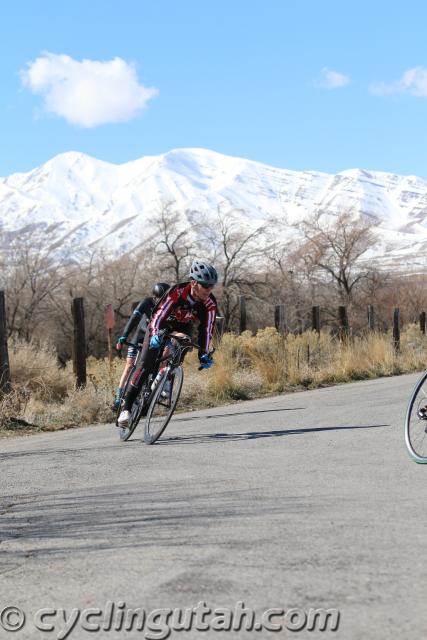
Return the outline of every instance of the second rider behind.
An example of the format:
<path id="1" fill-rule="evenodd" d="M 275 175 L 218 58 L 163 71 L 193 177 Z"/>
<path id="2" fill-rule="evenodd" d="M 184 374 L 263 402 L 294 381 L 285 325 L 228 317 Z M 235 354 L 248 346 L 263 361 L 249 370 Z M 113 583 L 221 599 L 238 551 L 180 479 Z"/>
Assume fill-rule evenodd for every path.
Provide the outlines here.
<path id="1" fill-rule="evenodd" d="M 145 380 L 151 372 L 157 357 L 157 351 L 162 345 L 162 339 L 159 333 L 162 329 L 181 332 L 191 336 L 194 323 L 199 321 L 198 353 L 202 369 L 212 367 L 213 361 L 209 351 L 209 347 L 215 322 L 217 307 L 216 300 L 211 291 L 217 282 L 218 278 L 215 268 L 207 262 L 194 260 L 191 266 L 190 281 L 172 286 L 154 310 L 150 324 L 145 336 L 143 347 L 138 357 L 135 374 L 132 379 L 130 387 L 124 396 L 122 410 L 118 420 L 119 426 L 125 426 L 128 422 L 132 405 Z"/>
<path id="2" fill-rule="evenodd" d="M 132 334 L 130 342 L 136 344 L 143 342 L 151 316 L 153 310 L 162 297 L 170 287 L 170 284 L 160 282 L 154 285 L 152 291 L 153 297 L 147 297 L 140 301 L 133 311 L 124 329 L 122 335 L 117 339 L 116 349 L 121 350 L 124 343 L 128 341 L 129 334 Z M 137 352 L 137 347 L 130 346 L 128 349 L 126 363 L 116 393 L 113 410 L 117 410 L 121 400 L 123 389 L 129 373 L 132 368 L 136 358 Z"/>

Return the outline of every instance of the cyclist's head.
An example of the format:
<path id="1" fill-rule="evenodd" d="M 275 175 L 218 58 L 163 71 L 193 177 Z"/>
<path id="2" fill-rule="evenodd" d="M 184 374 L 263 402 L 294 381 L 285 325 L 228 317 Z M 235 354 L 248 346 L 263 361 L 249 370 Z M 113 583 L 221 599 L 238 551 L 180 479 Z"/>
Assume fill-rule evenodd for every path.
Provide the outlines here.
<path id="1" fill-rule="evenodd" d="M 205 302 L 208 298 L 212 289 L 217 282 L 218 278 L 215 268 L 207 262 L 199 260 L 194 260 L 191 266 L 190 272 L 191 284 L 191 294 L 194 299 L 201 302 Z"/>
<path id="2" fill-rule="evenodd" d="M 218 280 L 217 270 L 209 263 L 201 260 L 193 260 L 190 271 L 190 278 L 200 284 L 202 287 L 207 289 L 215 286 Z"/>
<path id="3" fill-rule="evenodd" d="M 152 293 L 155 298 L 161 298 L 164 294 L 170 287 L 170 285 L 169 284 L 160 282 L 161 283 L 157 283 L 153 286 Z"/>

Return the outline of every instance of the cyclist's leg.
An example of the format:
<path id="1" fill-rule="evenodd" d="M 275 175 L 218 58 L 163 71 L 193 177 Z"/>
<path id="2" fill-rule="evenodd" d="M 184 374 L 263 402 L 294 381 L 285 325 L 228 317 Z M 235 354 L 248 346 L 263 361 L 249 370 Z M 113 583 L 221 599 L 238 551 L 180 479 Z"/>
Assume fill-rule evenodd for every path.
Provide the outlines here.
<path id="1" fill-rule="evenodd" d="M 147 330 L 144 340 L 142 349 L 137 359 L 135 371 L 127 391 L 126 392 L 123 399 L 123 410 L 129 412 L 136 397 L 152 368 L 155 362 L 157 355 L 157 350 L 149 349 L 150 335 Z"/>
<path id="2" fill-rule="evenodd" d="M 122 373 L 118 387 L 117 386 L 114 402 L 114 410 L 117 410 L 120 404 L 122 397 L 124 388 L 127 381 L 128 376 L 134 364 L 137 355 L 137 351 L 136 347 L 129 347 L 128 349 L 126 361 L 125 366 Z"/>
<path id="3" fill-rule="evenodd" d="M 130 345 L 127 352 L 127 356 L 125 366 L 119 382 L 119 387 L 123 388 L 126 382 L 129 373 L 132 368 L 136 358 L 137 354 L 137 348 Z"/>

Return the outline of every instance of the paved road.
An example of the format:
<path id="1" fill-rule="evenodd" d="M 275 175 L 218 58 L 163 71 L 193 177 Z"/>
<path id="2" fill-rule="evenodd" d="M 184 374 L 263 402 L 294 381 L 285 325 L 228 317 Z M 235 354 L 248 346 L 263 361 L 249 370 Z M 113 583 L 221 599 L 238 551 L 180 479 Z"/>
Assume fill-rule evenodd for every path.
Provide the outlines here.
<path id="1" fill-rule="evenodd" d="M 121 444 L 112 424 L 0 441 L 1 483 L 0 512 L 0 611 L 7 605 L 19 606 L 28 615 L 24 629 L 10 634 L 0 628 L 0 638 L 124 638 L 166 637 L 159 618 L 150 613 L 157 608 L 195 607 L 201 600 L 213 609 L 229 607 L 236 619 L 241 600 L 259 616 L 271 607 L 285 610 L 269 620 L 282 626 L 281 632 L 244 629 L 251 614 L 241 617 L 243 629 L 229 633 L 197 630 L 173 632 L 171 638 L 335 638 L 346 640 L 417 639 L 425 637 L 427 625 L 427 564 L 423 554 L 427 537 L 427 468 L 410 461 L 403 443 L 403 420 L 408 395 L 418 375 L 362 382 L 248 402 L 177 416 L 157 446 L 143 445 L 140 431 L 129 443 Z M 292 624 L 303 626 L 307 611 L 320 608 L 341 610 L 338 631 L 291 631 Z M 35 611 L 63 607 L 67 621 L 73 609 L 102 608 L 93 619 L 80 617 L 67 637 L 64 619 L 53 615 L 34 621 Z M 115 631 L 126 608 L 144 608 L 153 630 Z M 200 616 L 199 604 L 197 624 L 228 619 L 224 611 Z M 86 630 L 92 624 L 100 626 L 105 625 L 99 635 Z M 6 619 L 14 624 L 19 618 L 13 612 Z M 55 631 L 47 632 L 49 624 L 55 624 Z"/>

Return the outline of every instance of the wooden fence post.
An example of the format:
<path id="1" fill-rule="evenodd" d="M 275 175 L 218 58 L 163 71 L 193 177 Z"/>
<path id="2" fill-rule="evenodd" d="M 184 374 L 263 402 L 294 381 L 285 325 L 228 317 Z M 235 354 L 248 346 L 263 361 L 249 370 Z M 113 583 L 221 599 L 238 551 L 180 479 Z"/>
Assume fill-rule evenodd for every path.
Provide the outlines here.
<path id="1" fill-rule="evenodd" d="M 7 340 L 7 332 L 6 311 L 4 291 L 0 291 L 0 392 L 6 393 L 10 391 L 11 387 L 10 380 L 10 370 Z"/>
<path id="2" fill-rule="evenodd" d="M 275 327 L 278 332 L 282 335 L 284 335 L 286 329 L 285 314 L 285 304 L 280 304 L 275 306 L 274 317 Z"/>
<path id="3" fill-rule="evenodd" d="M 85 328 L 84 311 L 83 298 L 74 298 L 72 302 L 72 313 L 74 326 L 73 345 L 73 368 L 76 378 L 76 387 L 79 388 L 86 386 L 86 351 Z"/>
<path id="4" fill-rule="evenodd" d="M 374 306 L 370 303 L 367 308 L 367 312 L 368 326 L 369 331 L 374 331 L 375 329 L 375 315 Z"/>
<path id="5" fill-rule="evenodd" d="M 246 305 L 246 301 L 244 296 L 239 296 L 239 334 L 240 334 L 246 330 L 247 326 Z"/>
<path id="6" fill-rule="evenodd" d="M 319 334 L 320 334 L 320 306 L 318 305 L 314 305 L 316 306 L 312 306 L 312 330 L 315 331 Z"/>
<path id="7" fill-rule="evenodd" d="M 347 307 L 343 305 L 338 307 L 339 329 L 339 336 L 341 340 L 348 339 L 350 331 L 349 330 L 349 324 Z"/>
<path id="8" fill-rule="evenodd" d="M 221 339 L 223 335 L 224 331 L 224 317 L 220 316 L 217 316 L 216 319 L 215 324 L 216 334 L 219 339 Z"/>
<path id="9" fill-rule="evenodd" d="M 419 316 L 420 330 L 425 336 L 426 330 L 426 312 L 424 311 L 422 311 Z"/>
<path id="10" fill-rule="evenodd" d="M 398 352 L 400 349 L 400 310 L 399 308 L 395 308 L 393 314 L 393 343 L 395 351 Z"/>

